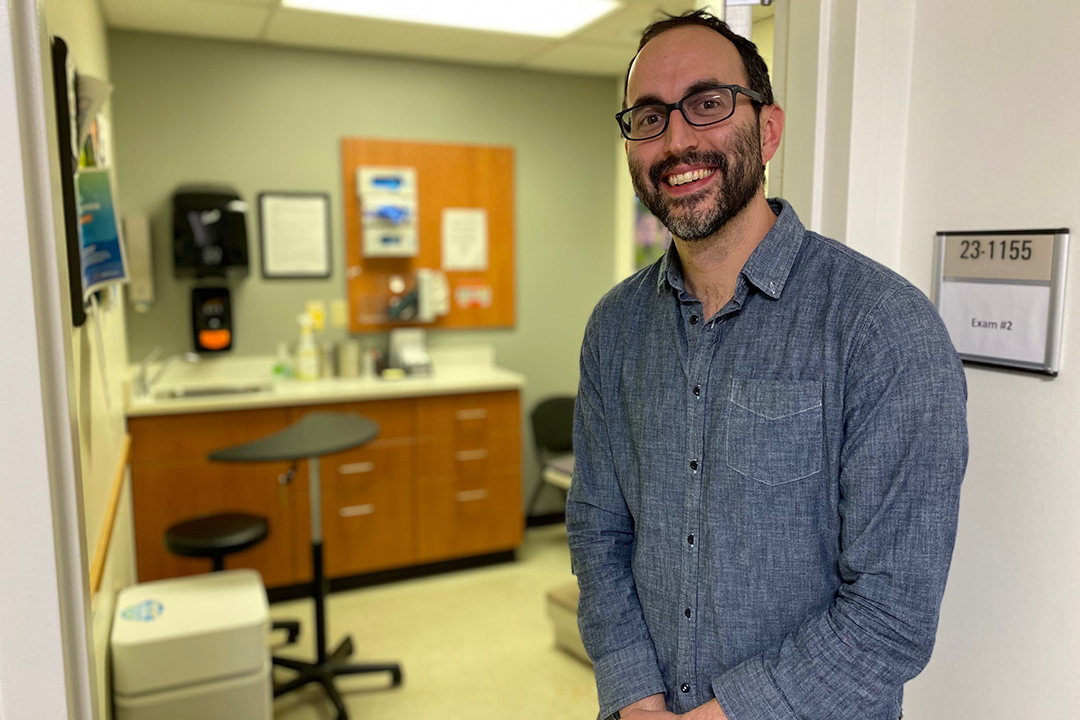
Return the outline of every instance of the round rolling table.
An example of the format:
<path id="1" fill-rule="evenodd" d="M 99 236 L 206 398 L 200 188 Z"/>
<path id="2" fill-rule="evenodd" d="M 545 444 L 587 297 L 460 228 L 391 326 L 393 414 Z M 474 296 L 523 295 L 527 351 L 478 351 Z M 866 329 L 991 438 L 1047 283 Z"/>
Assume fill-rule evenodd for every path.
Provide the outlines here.
<path id="1" fill-rule="evenodd" d="M 315 609 L 317 659 L 313 663 L 275 656 L 272 663 L 298 672 L 296 677 L 274 688 L 274 696 L 278 697 L 314 682 L 321 684 L 337 711 L 337 720 L 348 720 L 348 713 L 333 680 L 336 676 L 386 672 L 391 674 L 392 687 L 402 683 L 402 671 L 398 663 L 370 664 L 351 664 L 346 661 L 353 652 L 352 638 L 347 635 L 331 653 L 327 651 L 325 623 L 325 599 L 327 588 L 323 565 L 322 540 L 322 517 L 320 479 L 320 457 L 365 445 L 379 435 L 378 423 L 354 413 L 332 412 L 311 412 L 286 429 L 251 442 L 213 452 L 208 456 L 211 461 L 250 463 L 308 459 L 313 571 L 312 593 Z"/>

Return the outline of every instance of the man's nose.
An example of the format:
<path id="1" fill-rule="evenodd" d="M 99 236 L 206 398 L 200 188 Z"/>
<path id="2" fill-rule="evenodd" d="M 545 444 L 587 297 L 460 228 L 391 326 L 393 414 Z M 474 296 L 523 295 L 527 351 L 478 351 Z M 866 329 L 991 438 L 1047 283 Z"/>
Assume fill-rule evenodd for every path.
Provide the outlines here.
<path id="1" fill-rule="evenodd" d="M 676 109 L 670 113 L 668 125 L 663 137 L 665 151 L 671 155 L 678 155 L 697 146 L 697 130 L 688 123 L 682 113 Z"/>

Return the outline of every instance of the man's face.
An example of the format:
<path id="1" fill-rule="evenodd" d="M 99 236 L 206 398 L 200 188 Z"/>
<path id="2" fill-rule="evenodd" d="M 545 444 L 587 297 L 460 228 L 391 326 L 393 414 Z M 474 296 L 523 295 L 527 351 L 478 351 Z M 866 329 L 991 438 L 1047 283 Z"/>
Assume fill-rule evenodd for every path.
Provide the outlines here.
<path id="1" fill-rule="evenodd" d="M 627 156 L 634 187 L 641 201 L 680 239 L 691 241 L 711 236 L 745 208 L 761 188 L 763 159 L 758 119 L 748 98 L 739 94 L 734 115 L 720 123 L 704 127 L 692 127 L 678 111 L 672 112 L 665 134 L 651 140 L 626 142 Z M 630 72 L 627 90 L 627 107 L 649 102 L 675 103 L 703 81 L 714 81 L 718 84 L 748 84 L 739 52 L 728 40 L 709 28 L 693 26 L 666 31 L 649 42 L 637 57 Z"/>

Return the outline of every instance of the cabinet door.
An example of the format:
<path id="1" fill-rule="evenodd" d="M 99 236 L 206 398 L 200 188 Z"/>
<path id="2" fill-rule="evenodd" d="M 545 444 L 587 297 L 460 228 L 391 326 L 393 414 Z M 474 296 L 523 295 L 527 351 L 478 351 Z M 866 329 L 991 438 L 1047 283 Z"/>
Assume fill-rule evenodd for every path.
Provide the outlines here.
<path id="1" fill-rule="evenodd" d="M 288 463 L 230 464 L 185 461 L 153 464 L 144 463 L 132 467 L 132 474 L 138 578 L 140 582 L 207 572 L 212 568 L 210 559 L 180 557 L 168 551 L 164 545 L 165 531 L 170 525 L 205 514 L 234 511 L 266 517 L 270 534 L 263 542 L 244 551 L 227 556 L 225 562 L 226 569 L 251 568 L 259 571 L 268 587 L 287 585 L 298 581 L 293 574 L 293 546 L 286 488 L 277 480 L 288 468 Z"/>
<path id="2" fill-rule="evenodd" d="M 521 544 L 523 530 L 520 487 L 520 472 L 511 471 L 492 475 L 482 478 L 450 479 L 429 483 L 419 489 L 416 506 L 418 527 L 417 554 L 419 561 L 426 562 L 510 550 Z"/>
<path id="3" fill-rule="evenodd" d="M 287 463 L 244 464 L 212 463 L 205 459 L 210 452 L 259 438 L 285 428 L 287 415 L 284 408 L 130 418 L 128 424 L 132 437 L 131 464 L 138 581 L 142 582 L 209 571 L 211 560 L 175 556 L 164 547 L 164 532 L 170 525 L 202 515 L 230 511 L 245 512 L 267 518 L 270 533 L 263 543 L 226 558 L 226 568 L 253 568 L 259 571 L 268 587 L 298 583 L 294 570 L 292 517 L 289 511 L 290 489 L 279 484 L 279 477 L 288 469 Z"/>

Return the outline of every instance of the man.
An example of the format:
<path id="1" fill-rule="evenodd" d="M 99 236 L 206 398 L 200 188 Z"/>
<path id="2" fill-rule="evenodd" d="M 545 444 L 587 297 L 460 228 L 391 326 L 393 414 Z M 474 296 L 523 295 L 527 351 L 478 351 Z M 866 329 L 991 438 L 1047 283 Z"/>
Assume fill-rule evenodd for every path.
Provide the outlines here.
<path id="1" fill-rule="evenodd" d="M 574 439 L 577 468 L 567 503 L 568 536 L 580 590 L 579 625 L 596 673 L 601 717 L 757 720 L 894 720 L 901 716 L 902 688 L 929 660 L 956 531 L 959 491 L 967 457 L 965 376 L 945 329 L 925 296 L 899 276 L 844 246 L 806 230 L 789 204 L 763 196 L 763 167 L 779 146 L 785 116 L 773 100 L 766 69 L 754 46 L 700 10 L 647 28 L 628 73 L 624 108 L 618 117 L 637 194 L 674 234 L 674 242 L 664 259 L 621 283 L 601 300 L 590 318 L 583 343 Z"/>

